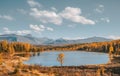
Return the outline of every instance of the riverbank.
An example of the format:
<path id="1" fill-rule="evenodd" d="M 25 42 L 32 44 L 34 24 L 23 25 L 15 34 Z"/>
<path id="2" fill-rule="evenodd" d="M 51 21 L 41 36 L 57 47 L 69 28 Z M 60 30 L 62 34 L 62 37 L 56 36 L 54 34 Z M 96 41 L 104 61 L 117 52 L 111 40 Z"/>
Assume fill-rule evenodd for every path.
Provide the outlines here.
<path id="1" fill-rule="evenodd" d="M 120 71 L 120 64 L 115 62 L 116 59 L 113 59 L 115 60 L 111 63 L 102 65 L 94 65 L 78 66 L 64 66 L 60 67 L 60 66 L 49 67 L 45 67 L 37 65 L 26 65 L 22 63 L 24 61 L 29 59 L 29 57 L 24 57 L 15 55 L 11 56 L 8 54 L 3 54 L 3 58 L 2 62 L 3 62 L 0 66 L 0 76 L 97 76 L 101 74 L 103 76 L 120 76 L 119 69 Z M 101 72 L 104 71 L 104 73 Z"/>

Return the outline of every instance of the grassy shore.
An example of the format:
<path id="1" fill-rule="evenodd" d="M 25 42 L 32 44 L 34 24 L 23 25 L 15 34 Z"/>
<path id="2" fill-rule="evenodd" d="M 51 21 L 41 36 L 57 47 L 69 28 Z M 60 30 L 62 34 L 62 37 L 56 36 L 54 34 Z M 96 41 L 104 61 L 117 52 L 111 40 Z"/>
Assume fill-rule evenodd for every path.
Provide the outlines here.
<path id="1" fill-rule="evenodd" d="M 37 65 L 27 65 L 23 64 L 23 60 L 24 61 L 29 59 L 29 56 L 27 56 L 19 55 L 17 52 L 15 55 L 11 56 L 8 54 L 3 54 L 2 58 L 3 56 L 2 62 L 0 66 L 0 76 L 120 76 L 120 64 L 118 62 L 117 63 L 115 58 L 114 60 L 113 58 L 112 63 L 99 65 L 94 65 L 78 66 L 64 66 L 60 67 L 62 66 L 45 67 Z M 119 60 L 120 60 L 120 59 L 116 59 L 118 60 L 117 61 Z"/>

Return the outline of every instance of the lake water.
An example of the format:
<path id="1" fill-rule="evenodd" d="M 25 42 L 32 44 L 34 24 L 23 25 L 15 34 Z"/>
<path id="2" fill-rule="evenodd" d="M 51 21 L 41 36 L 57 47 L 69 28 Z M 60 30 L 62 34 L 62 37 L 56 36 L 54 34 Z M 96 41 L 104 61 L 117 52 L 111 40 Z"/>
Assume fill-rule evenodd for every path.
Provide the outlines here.
<path id="1" fill-rule="evenodd" d="M 58 54 L 63 53 L 64 53 L 65 57 L 64 55 L 64 61 L 63 66 L 77 66 L 82 65 L 97 64 L 102 64 L 107 63 L 109 59 L 108 54 L 104 53 L 89 52 L 77 51 L 70 51 L 64 52 L 66 51 L 61 51 L 55 52 L 57 51 L 54 51 L 50 52 L 41 52 L 39 56 L 38 55 L 34 56 L 31 56 L 29 60 L 24 62 L 26 64 L 35 64 L 45 66 L 60 66 L 60 64 L 57 60 L 57 58 Z"/>

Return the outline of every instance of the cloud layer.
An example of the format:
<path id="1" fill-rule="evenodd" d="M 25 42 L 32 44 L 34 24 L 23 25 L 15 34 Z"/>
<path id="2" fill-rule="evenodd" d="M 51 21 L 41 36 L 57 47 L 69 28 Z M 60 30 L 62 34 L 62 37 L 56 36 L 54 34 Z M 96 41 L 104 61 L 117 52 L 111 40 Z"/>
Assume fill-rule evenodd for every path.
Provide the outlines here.
<path id="1" fill-rule="evenodd" d="M 6 27 L 4 27 L 3 30 L 5 34 L 12 34 L 10 33 L 14 34 L 21 35 L 27 34 L 30 34 L 32 32 L 29 30 L 19 30 L 15 31 L 11 30 Z"/>
<path id="2" fill-rule="evenodd" d="M 82 13 L 81 9 L 79 8 L 69 7 L 65 7 L 64 10 L 63 10 L 59 12 L 56 11 L 58 10 L 54 7 L 51 7 L 51 10 L 43 10 L 39 8 L 38 10 L 37 6 L 40 7 L 41 6 L 40 3 L 37 2 L 33 0 L 28 0 L 27 2 L 31 8 L 29 9 L 31 10 L 29 14 L 31 16 L 43 23 L 51 23 L 57 25 L 58 25 L 62 24 L 64 20 L 62 19 L 65 19 L 71 21 L 75 23 L 88 24 L 92 25 L 96 23 L 92 20 L 88 19 L 81 15 Z"/>
<path id="3" fill-rule="evenodd" d="M 34 7 L 35 8 L 30 8 L 31 10 L 29 14 L 31 15 L 29 16 L 31 16 L 43 23 L 52 23 L 56 25 L 58 25 L 62 24 L 64 20 L 62 19 L 66 19 L 67 20 L 75 23 L 88 24 L 92 25 L 95 24 L 95 21 L 88 19 L 81 15 L 82 13 L 81 9 L 79 8 L 70 7 L 66 7 L 65 9 L 61 11 L 56 13 L 57 9 L 56 11 L 56 8 L 52 7 L 51 9 L 53 9 L 51 11 L 47 10 L 39 10 L 38 8 Z"/>
<path id="4" fill-rule="evenodd" d="M 116 40 L 116 39 L 120 39 L 120 36 L 117 36 L 112 35 L 108 36 L 108 38 Z"/>
<path id="5" fill-rule="evenodd" d="M 50 27 L 46 27 L 43 25 L 36 25 L 30 24 L 29 26 L 33 31 L 37 32 L 41 32 L 46 30 L 51 31 L 55 30 L 54 29 Z"/>
<path id="6" fill-rule="evenodd" d="M 80 8 L 66 7 L 60 14 L 62 17 L 66 19 L 76 23 L 89 24 L 94 24 L 96 23 L 92 20 L 88 19 L 83 16 L 81 16 L 82 12 Z"/>
<path id="7" fill-rule="evenodd" d="M 58 14 L 53 11 L 41 10 L 36 9 L 38 8 L 31 8 L 31 10 L 30 15 L 35 18 L 44 23 L 52 23 L 58 25 L 62 23 L 62 19 L 61 18 Z"/>
<path id="8" fill-rule="evenodd" d="M 10 20 L 11 21 L 15 19 L 11 16 L 7 15 L 0 15 L 0 19 Z"/>
<path id="9" fill-rule="evenodd" d="M 27 4 L 28 3 L 30 7 L 37 7 L 35 6 L 40 7 L 42 6 L 40 3 L 33 0 L 27 0 Z"/>
<path id="10" fill-rule="evenodd" d="M 102 4 L 98 5 L 96 9 L 94 10 L 99 13 L 103 13 L 104 11 L 104 5 L 100 5 Z"/>

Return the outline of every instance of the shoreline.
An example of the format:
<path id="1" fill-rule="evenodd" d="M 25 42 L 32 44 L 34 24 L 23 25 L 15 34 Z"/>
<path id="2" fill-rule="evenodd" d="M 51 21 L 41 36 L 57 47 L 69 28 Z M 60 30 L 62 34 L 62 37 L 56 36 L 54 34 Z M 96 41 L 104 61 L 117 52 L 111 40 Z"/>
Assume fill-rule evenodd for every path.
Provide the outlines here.
<path id="1" fill-rule="evenodd" d="M 115 75 L 114 74 L 114 71 L 113 70 L 117 68 L 119 72 L 120 67 L 120 63 L 114 63 L 116 62 L 112 63 L 114 62 L 107 64 L 96 64 L 98 65 L 94 64 L 90 65 L 74 66 L 61 66 L 63 67 L 59 66 L 48 66 L 50 67 L 35 65 L 31 65 L 23 64 L 24 61 L 29 59 L 29 57 L 15 56 L 17 55 L 10 56 L 6 55 L 8 56 L 4 56 L 7 58 L 4 58 L 4 64 L 0 65 L 2 67 L 6 67 L 2 70 L 6 71 L 5 73 L 3 72 L 1 73 L 0 71 L 0 75 L 2 76 L 4 74 L 9 74 L 5 76 L 10 76 L 8 75 L 18 76 L 15 74 L 19 74 L 25 76 L 30 74 L 33 75 L 37 74 L 39 76 L 47 76 L 53 75 L 51 76 L 55 76 L 56 73 L 61 74 L 62 74 L 62 71 L 63 73 L 64 74 L 60 76 L 62 76 L 67 74 L 70 75 L 68 76 L 72 76 L 70 74 L 73 73 L 73 74 L 78 73 L 84 74 L 82 73 L 85 71 L 86 75 L 87 73 L 91 75 L 92 74 L 96 74 L 97 70 L 101 68 L 101 66 L 104 66 L 105 70 L 106 68 L 106 72 L 105 74 L 109 76 L 111 74 Z M 17 67 L 19 66 L 18 70 L 19 68 L 19 71 L 17 73 L 13 74 L 15 71 L 16 67 Z M 68 74 L 69 72 L 69 71 L 72 73 Z M 116 74 L 119 76 L 120 74 Z M 64 73 L 63 71 L 61 70 L 64 70 Z M 49 72 L 51 74 L 49 75 Z M 108 71 L 111 70 L 113 71 Z M 25 73 L 23 72 L 26 71 Z M 16 54 L 18 54 L 17 52 Z"/>

